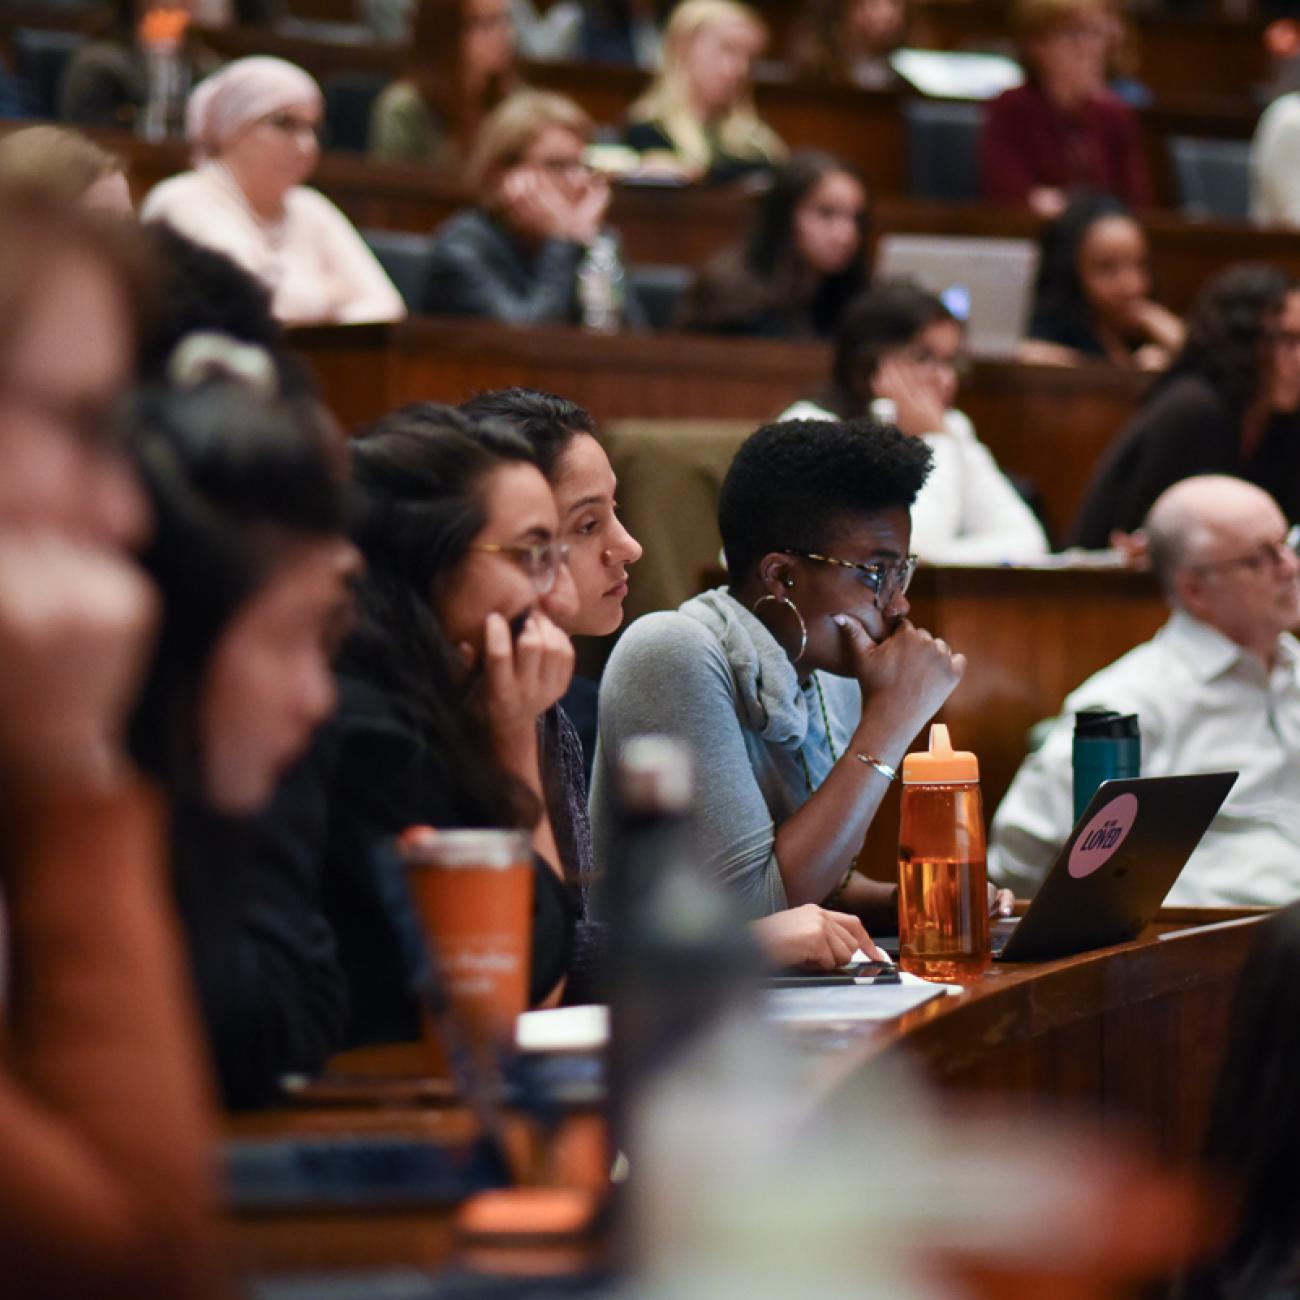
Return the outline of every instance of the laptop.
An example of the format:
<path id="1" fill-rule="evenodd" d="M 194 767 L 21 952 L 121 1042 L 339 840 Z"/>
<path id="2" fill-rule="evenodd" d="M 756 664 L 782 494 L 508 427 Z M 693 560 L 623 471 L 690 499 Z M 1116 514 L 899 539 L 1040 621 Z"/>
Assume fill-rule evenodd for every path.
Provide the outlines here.
<path id="1" fill-rule="evenodd" d="M 1157 911 L 1237 779 L 1236 771 L 1205 774 L 1113 780 L 1101 784 L 1054 861 L 1024 916 L 993 924 L 995 958 L 1001 961 L 1046 960 L 1125 942 L 1134 938 Z"/>
<path id="2" fill-rule="evenodd" d="M 952 314 L 967 324 L 967 349 L 975 356 L 1009 356 L 1024 336 L 1039 257 L 1038 245 L 1027 239 L 956 237 L 889 233 L 879 238 L 873 272 L 874 280 L 909 279 L 941 297 Z"/>

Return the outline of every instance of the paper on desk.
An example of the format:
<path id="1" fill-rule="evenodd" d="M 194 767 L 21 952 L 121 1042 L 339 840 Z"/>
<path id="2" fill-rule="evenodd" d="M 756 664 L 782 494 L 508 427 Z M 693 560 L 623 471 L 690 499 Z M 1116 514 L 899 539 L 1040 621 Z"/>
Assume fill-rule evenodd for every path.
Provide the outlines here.
<path id="1" fill-rule="evenodd" d="M 766 992 L 765 1015 L 768 1020 L 779 1023 L 814 1023 L 836 1021 L 880 1021 L 892 1019 L 919 1005 L 945 995 L 944 986 L 919 981 L 878 986 L 864 982 L 846 985 L 775 989 Z"/>
<path id="2" fill-rule="evenodd" d="M 917 976 L 905 971 L 899 971 L 900 982 L 905 985 L 919 985 L 939 990 L 952 995 L 960 995 L 963 991 L 963 987 L 959 984 L 924 980 Z M 856 949 L 849 960 L 849 965 L 867 962 L 871 960 L 861 949 Z"/>

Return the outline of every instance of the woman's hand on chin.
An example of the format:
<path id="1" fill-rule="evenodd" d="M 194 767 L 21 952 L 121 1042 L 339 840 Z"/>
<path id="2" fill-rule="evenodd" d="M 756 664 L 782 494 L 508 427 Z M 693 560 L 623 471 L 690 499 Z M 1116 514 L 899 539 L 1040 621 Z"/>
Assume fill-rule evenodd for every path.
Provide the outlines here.
<path id="1" fill-rule="evenodd" d="M 534 735 L 537 718 L 564 696 L 573 675 L 574 653 L 571 641 L 541 609 L 534 609 L 527 617 L 516 639 L 512 638 L 510 626 L 502 615 L 493 612 L 486 619 L 484 641 L 484 667 L 487 715 L 494 734 L 501 742 Z"/>
<path id="2" fill-rule="evenodd" d="M 879 643 L 874 643 L 860 623 L 849 615 L 837 615 L 835 621 L 849 642 L 863 699 L 862 727 L 870 738 L 907 745 L 950 696 L 965 672 L 966 660 L 943 641 L 901 618 L 892 633 Z"/>

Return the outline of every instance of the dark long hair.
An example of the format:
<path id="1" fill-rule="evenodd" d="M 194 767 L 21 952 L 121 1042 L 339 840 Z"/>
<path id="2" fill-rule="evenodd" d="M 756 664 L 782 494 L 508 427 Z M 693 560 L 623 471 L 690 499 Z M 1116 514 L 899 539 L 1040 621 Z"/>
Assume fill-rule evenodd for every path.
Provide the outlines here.
<path id="1" fill-rule="evenodd" d="M 181 798 L 199 800 L 197 711 L 203 675 L 222 632 L 262 584 L 292 540 L 344 534 L 343 460 L 332 433 L 310 405 L 260 396 L 242 382 L 220 378 L 192 391 L 160 387 L 142 392 L 129 415 L 132 454 L 152 507 L 155 529 L 140 561 L 160 590 L 164 610 L 159 642 L 131 727 L 132 750 L 137 761 Z"/>
<path id="2" fill-rule="evenodd" d="M 1294 1029 L 1300 1021 L 1300 905 L 1292 905 L 1258 924 L 1257 936 L 1238 983 L 1229 1021 L 1230 1031 L 1209 1120 L 1203 1153 L 1206 1164 L 1241 1191 L 1233 1236 L 1219 1256 L 1189 1279 L 1177 1293 L 1188 1300 L 1248 1300 L 1266 1293 L 1289 1269 L 1292 1282 L 1300 1238 L 1300 1185 L 1295 1172 L 1300 1165 L 1300 1041 Z"/>
<path id="3" fill-rule="evenodd" d="M 1231 266 L 1212 277 L 1203 287 L 1188 318 L 1185 343 L 1160 382 L 1150 390 L 1148 398 L 1171 381 L 1185 375 L 1196 375 L 1210 385 L 1236 416 L 1242 415 L 1261 392 L 1261 349 L 1289 293 L 1300 290 L 1300 281 L 1280 268 L 1267 264 L 1242 263 Z"/>
<path id="4" fill-rule="evenodd" d="M 761 200 L 744 248 L 723 255 L 705 272 L 696 297 L 696 325 L 709 329 L 711 314 L 730 316 L 766 312 L 790 314 L 801 306 L 794 298 L 806 273 L 796 247 L 794 225 L 797 208 L 828 175 L 842 172 L 858 180 L 869 194 L 865 181 L 854 167 L 829 152 L 802 148 L 776 173 L 771 187 Z M 862 220 L 858 252 L 843 271 L 820 277 L 805 309 L 817 337 L 831 337 L 848 305 L 868 287 L 870 276 L 865 259 L 871 212 L 867 209 Z"/>
<path id="5" fill-rule="evenodd" d="M 1097 222 L 1109 217 L 1131 218 L 1132 214 L 1122 202 L 1110 195 L 1089 193 L 1078 196 L 1043 232 L 1040 243 L 1040 261 L 1036 280 L 1033 318 L 1067 322 L 1091 333 L 1095 333 L 1095 319 L 1078 270 L 1080 250 L 1089 230 Z"/>
<path id="6" fill-rule="evenodd" d="M 549 482 L 554 482 L 559 463 L 574 438 L 580 435 L 598 436 L 597 426 L 590 414 L 571 400 L 540 390 L 516 387 L 481 393 L 461 404 L 459 410 L 471 419 L 510 429 L 526 441 L 538 466 Z"/>
<path id="7" fill-rule="evenodd" d="M 403 408 L 361 431 L 351 442 L 352 486 L 349 529 L 366 562 L 358 593 L 359 626 L 344 648 L 340 666 L 382 689 L 396 712 L 443 760 L 453 799 L 469 825 L 525 825 L 537 819 L 536 801 L 501 769 L 492 752 L 478 694 L 478 676 L 466 684 L 459 656 L 444 634 L 433 605 L 437 594 L 451 581 L 486 521 L 483 493 L 488 476 L 506 464 L 535 461 L 527 443 L 508 430 L 470 420 L 452 407 L 420 402 Z"/>
<path id="8" fill-rule="evenodd" d="M 443 125 L 463 156 L 468 152 L 482 119 L 518 86 L 518 75 L 513 71 L 493 78 L 483 89 L 482 97 L 472 102 L 465 94 L 462 77 L 463 44 L 465 24 L 465 0 L 417 0 L 404 67 L 404 77 L 414 85 L 425 106 Z"/>
<path id="9" fill-rule="evenodd" d="M 938 296 L 910 281 L 896 280 L 879 284 L 852 304 L 846 313 L 836 339 L 830 386 L 820 395 L 820 402 L 842 419 L 856 418 L 866 414 L 871 401 L 866 389 L 884 357 L 889 353 L 907 345 L 926 327 L 938 321 L 957 320 Z"/>

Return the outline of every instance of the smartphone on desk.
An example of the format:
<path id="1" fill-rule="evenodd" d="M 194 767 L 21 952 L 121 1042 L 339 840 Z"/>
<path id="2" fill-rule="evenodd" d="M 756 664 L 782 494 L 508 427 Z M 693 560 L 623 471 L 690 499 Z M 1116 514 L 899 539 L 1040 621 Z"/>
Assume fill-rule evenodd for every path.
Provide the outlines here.
<path id="1" fill-rule="evenodd" d="M 829 972 L 823 971 L 790 969 L 768 979 L 765 984 L 769 988 L 806 988 L 861 984 L 884 985 L 901 983 L 898 968 L 890 962 L 863 961 L 850 964 Z"/>

